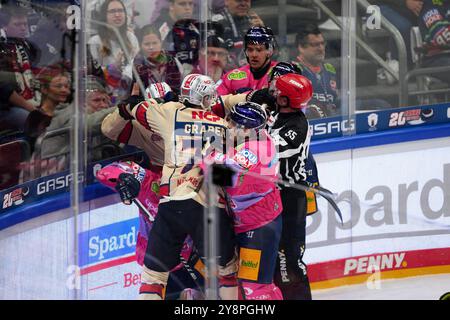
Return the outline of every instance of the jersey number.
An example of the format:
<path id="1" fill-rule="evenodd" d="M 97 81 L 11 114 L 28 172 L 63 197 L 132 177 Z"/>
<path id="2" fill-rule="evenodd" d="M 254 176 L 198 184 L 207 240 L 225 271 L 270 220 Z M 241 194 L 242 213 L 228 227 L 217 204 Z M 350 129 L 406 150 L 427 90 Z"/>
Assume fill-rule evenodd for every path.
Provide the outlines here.
<path id="1" fill-rule="evenodd" d="M 291 139 L 292 140 L 294 140 L 296 138 L 297 134 L 295 131 L 291 130 L 290 130 L 284 135 L 287 137 Z"/>

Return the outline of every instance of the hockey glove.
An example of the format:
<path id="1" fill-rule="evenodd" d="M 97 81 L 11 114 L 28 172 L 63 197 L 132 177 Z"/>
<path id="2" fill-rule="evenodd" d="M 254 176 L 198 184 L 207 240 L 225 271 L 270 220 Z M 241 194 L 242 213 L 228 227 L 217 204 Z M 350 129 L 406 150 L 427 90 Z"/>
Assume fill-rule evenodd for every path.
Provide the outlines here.
<path id="1" fill-rule="evenodd" d="M 175 92 L 171 91 L 167 93 L 166 94 L 164 97 L 164 102 L 177 102 L 179 101 L 179 97 L 178 96 Z"/>
<path id="2" fill-rule="evenodd" d="M 117 108 L 118 108 L 120 116 L 124 119 L 127 120 L 134 120 L 134 118 L 131 114 L 132 109 L 137 105 L 144 100 L 141 96 L 137 95 L 133 95 L 129 97 L 129 98 L 122 102 L 118 104 Z"/>
<path id="3" fill-rule="evenodd" d="M 253 102 L 261 105 L 266 103 L 269 107 L 273 108 L 275 105 L 276 100 L 269 92 L 269 88 L 264 88 L 266 89 L 255 90 L 251 92 L 247 95 L 246 100 L 249 102 Z"/>
<path id="4" fill-rule="evenodd" d="M 133 199 L 137 197 L 140 191 L 140 182 L 132 174 L 126 173 L 121 173 L 118 178 L 117 184 L 116 184 L 115 188 L 119 194 L 121 199 L 124 204 L 130 205 Z"/>

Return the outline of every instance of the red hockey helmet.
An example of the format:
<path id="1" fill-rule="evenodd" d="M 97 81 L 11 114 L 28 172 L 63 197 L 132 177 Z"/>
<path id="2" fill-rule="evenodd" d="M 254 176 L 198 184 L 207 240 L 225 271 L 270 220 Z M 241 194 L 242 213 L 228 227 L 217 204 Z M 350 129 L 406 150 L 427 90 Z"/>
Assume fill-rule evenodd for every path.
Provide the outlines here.
<path id="1" fill-rule="evenodd" d="M 303 107 L 308 103 L 312 96 L 313 90 L 311 81 L 305 77 L 301 75 L 295 74 L 285 74 L 277 78 L 272 82 L 271 87 L 274 91 L 275 97 L 282 96 L 286 96 L 289 100 L 289 106 L 292 108 L 299 109 Z"/>

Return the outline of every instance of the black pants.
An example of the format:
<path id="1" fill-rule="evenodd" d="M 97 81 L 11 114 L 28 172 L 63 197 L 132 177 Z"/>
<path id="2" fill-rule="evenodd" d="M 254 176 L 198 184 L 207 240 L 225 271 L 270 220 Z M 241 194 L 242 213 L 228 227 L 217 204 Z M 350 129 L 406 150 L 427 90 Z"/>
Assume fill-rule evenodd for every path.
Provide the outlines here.
<path id="1" fill-rule="evenodd" d="M 311 293 L 306 266 L 302 260 L 305 248 L 306 224 L 306 212 L 307 205 L 305 192 L 290 188 L 285 188 L 281 190 L 281 196 L 283 207 L 282 218 L 283 222 L 282 231 L 274 280 L 275 284 L 282 290 L 284 300 L 311 300 Z"/>
<path id="2" fill-rule="evenodd" d="M 161 272 L 166 272 L 170 270 L 180 263 L 180 254 L 186 236 L 190 235 L 193 241 L 195 248 L 198 250 L 200 257 L 204 257 L 204 224 L 203 219 L 204 207 L 193 199 L 178 201 L 172 201 L 160 204 L 157 215 L 149 235 L 147 249 L 144 261 L 145 266 L 150 269 Z M 218 209 L 219 219 L 219 264 L 224 267 L 234 256 L 236 240 L 233 227 L 232 222 L 224 210 Z"/>

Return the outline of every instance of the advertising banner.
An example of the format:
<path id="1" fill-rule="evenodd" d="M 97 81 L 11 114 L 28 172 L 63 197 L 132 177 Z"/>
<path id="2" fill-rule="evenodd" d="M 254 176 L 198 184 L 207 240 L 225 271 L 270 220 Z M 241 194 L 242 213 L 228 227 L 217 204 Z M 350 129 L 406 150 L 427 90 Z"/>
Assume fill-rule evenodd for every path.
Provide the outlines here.
<path id="1" fill-rule="evenodd" d="M 332 207 L 321 197 L 318 201 L 319 212 L 308 217 L 305 260 L 309 264 L 313 274 L 312 280 L 322 281 L 325 277 L 352 276 L 354 271 L 367 272 L 368 261 L 375 260 L 381 271 L 403 266 L 404 258 L 411 255 L 408 251 L 418 251 L 412 259 L 417 262 L 418 256 L 422 257 L 425 266 L 450 265 L 450 258 L 448 254 L 450 230 L 450 140 L 446 138 L 436 139 L 341 151 L 325 154 L 318 154 L 316 158 L 321 185 L 336 194 L 336 201 L 343 214 L 343 225 Z M 441 249 L 440 253 L 432 255 L 425 253 L 430 249 Z M 409 268 L 418 267 L 418 263 L 409 264 Z M 356 262 L 359 258 L 353 257 L 363 257 L 363 262 Z M 382 266 L 393 266 L 386 269 Z M 357 260 L 345 260 L 349 258 Z"/>
<path id="2" fill-rule="evenodd" d="M 312 140 L 325 139 L 342 136 L 351 132 L 358 133 L 378 132 L 395 129 L 410 127 L 426 126 L 441 123 L 450 122 L 450 104 L 441 104 L 437 105 L 409 107 L 369 112 L 357 113 L 353 118 L 345 118 L 341 116 L 321 119 L 315 119 L 309 121 L 311 129 L 313 133 Z"/>
<path id="3" fill-rule="evenodd" d="M 306 251 L 304 259 L 307 264 L 313 288 L 323 288 L 366 281 L 372 276 L 393 277 L 450 272 L 450 138 L 439 138 L 318 154 L 316 158 L 321 185 L 335 193 L 335 199 L 344 216 L 342 224 L 333 208 L 322 198 L 318 198 L 319 211 L 307 219 Z M 75 228 L 73 217 L 68 217 L 66 208 L 14 226 L 15 233 L 2 230 L 0 234 L 0 259 L 2 266 L 0 273 L 1 299 L 71 299 L 75 297 L 83 299 L 135 299 L 140 282 L 140 267 L 135 260 L 135 249 L 138 226 L 138 208 L 134 205 L 126 206 L 121 203 L 117 194 L 87 201 L 81 205 L 82 211 Z M 48 189 L 46 182 L 42 188 L 49 194 L 56 188 Z M 77 252 L 72 239 L 78 239 Z M 78 257 L 77 264 L 71 264 L 74 256 Z M 18 192 L 10 197 L 18 199 Z"/>

